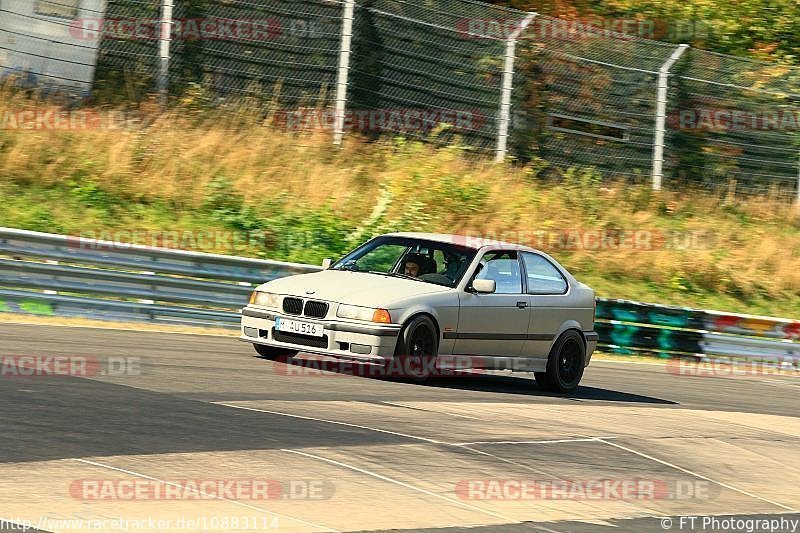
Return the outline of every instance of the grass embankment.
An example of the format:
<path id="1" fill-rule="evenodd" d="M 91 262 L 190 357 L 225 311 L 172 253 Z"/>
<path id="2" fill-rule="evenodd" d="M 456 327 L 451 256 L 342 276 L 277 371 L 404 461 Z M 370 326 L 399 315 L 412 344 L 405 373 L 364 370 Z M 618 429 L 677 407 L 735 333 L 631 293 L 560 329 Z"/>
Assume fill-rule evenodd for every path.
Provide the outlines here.
<path id="1" fill-rule="evenodd" d="M 350 136 L 342 149 L 332 148 L 329 133 L 291 135 L 254 122 L 246 112 L 203 116 L 204 112 L 182 109 L 153 117 L 147 129 L 80 131 L 0 131 L 0 225 L 55 233 L 101 235 L 167 231 L 265 233 L 266 237 L 243 246 L 205 240 L 202 250 L 317 264 L 323 257 L 336 256 L 373 234 L 396 230 L 483 234 L 541 242 L 566 231 L 569 236 L 588 231 L 645 231 L 651 243 L 619 249 L 604 247 L 595 251 L 571 242 L 548 250 L 602 296 L 791 317 L 800 316 L 800 220 L 791 206 L 769 198 L 733 199 L 699 191 L 653 193 L 647 184 L 602 183 L 591 171 L 569 171 L 556 181 L 537 178 L 541 165 L 514 167 L 471 158 L 458 146 L 439 148 L 395 139 L 369 143 Z M 662 246 L 659 235 L 678 234 L 666 240 L 675 246 Z M 4 108 L 23 105 L 5 96 Z M 682 240 L 687 235 L 701 237 L 694 242 Z"/>

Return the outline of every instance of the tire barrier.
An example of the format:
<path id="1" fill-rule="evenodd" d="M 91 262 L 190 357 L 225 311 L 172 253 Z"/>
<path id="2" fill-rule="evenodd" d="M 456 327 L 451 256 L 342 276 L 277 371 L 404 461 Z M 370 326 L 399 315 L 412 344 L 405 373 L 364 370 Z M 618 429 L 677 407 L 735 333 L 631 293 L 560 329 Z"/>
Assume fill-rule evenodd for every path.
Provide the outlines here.
<path id="1" fill-rule="evenodd" d="M 624 300 L 598 298 L 595 329 L 600 335 L 599 345 L 605 350 L 622 354 L 648 353 L 663 356 L 677 355 L 735 357 L 773 361 L 790 361 L 795 365 L 800 352 L 800 324 L 798 320 L 700 310 L 686 307 L 668 306 Z"/>

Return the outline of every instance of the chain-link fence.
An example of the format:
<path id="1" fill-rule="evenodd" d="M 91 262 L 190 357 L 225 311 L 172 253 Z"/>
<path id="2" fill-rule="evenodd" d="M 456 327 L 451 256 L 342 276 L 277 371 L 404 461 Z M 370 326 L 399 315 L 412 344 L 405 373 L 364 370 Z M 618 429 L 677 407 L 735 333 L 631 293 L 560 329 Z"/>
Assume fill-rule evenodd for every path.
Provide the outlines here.
<path id="1" fill-rule="evenodd" d="M 683 62 L 676 65 L 669 101 L 671 105 L 668 130 L 669 170 L 674 179 L 695 179 L 709 185 L 719 184 L 746 192 L 766 192 L 789 193 L 798 187 L 800 142 L 800 69 L 738 58 L 691 49 Z"/>
<path id="2" fill-rule="evenodd" d="M 538 132 L 535 146 L 544 159 L 560 166 L 579 165 L 593 166 L 607 174 L 631 178 L 650 177 L 653 158 L 656 118 L 658 71 L 675 49 L 675 45 L 642 39 L 574 24 L 567 21 L 545 17 L 538 17 L 522 35 L 523 57 L 530 58 L 524 67 L 531 87 L 527 105 L 519 106 L 521 110 L 535 110 L 534 121 L 527 129 Z"/>
<path id="3" fill-rule="evenodd" d="M 184 101 L 198 99 L 211 106 L 244 98 L 286 131 L 329 130 L 334 140 L 350 133 L 371 137 L 387 134 L 462 145 L 490 157 L 540 158 L 554 168 L 590 165 L 607 176 L 674 186 L 690 183 L 747 193 L 764 192 L 793 197 L 800 196 L 800 69 L 711 53 L 643 38 L 654 35 L 640 30 L 659 21 L 636 21 L 635 27 L 584 23 L 541 16 L 470 0 L 109 0 L 0 0 L 0 75 L 14 85 L 115 103 L 136 102 L 156 94 Z"/>

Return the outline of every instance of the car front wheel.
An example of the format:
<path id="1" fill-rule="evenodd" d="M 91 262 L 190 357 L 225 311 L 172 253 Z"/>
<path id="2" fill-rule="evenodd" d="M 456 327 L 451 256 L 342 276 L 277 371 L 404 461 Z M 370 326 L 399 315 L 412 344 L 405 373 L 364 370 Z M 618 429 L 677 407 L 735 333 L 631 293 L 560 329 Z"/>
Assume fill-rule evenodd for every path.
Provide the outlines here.
<path id="1" fill-rule="evenodd" d="M 438 350 L 438 341 L 435 324 L 429 317 L 422 315 L 415 318 L 404 326 L 400 334 L 395 352 L 395 361 L 399 363 L 405 377 L 410 377 L 419 383 L 426 380 L 434 373 Z"/>
<path id="2" fill-rule="evenodd" d="M 570 330 L 561 335 L 552 349 L 548 360 L 546 372 L 535 372 L 535 378 L 540 387 L 546 390 L 563 393 L 573 392 L 578 386 L 584 373 L 586 348 L 581 334 L 574 330 Z"/>

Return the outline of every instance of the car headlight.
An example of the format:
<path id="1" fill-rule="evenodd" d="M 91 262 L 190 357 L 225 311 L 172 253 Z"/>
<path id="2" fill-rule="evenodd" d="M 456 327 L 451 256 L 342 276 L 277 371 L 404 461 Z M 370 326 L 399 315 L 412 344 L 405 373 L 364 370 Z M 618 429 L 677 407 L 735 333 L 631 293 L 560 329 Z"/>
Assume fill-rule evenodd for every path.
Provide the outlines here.
<path id="1" fill-rule="evenodd" d="M 259 291 L 254 291 L 250 299 L 250 304 L 265 307 L 278 308 L 280 303 L 281 298 L 279 295 L 271 293 Z"/>
<path id="2" fill-rule="evenodd" d="M 388 310 L 371 308 L 343 304 L 338 306 L 337 317 L 349 319 L 358 320 L 381 323 L 391 323 L 391 317 Z"/>

